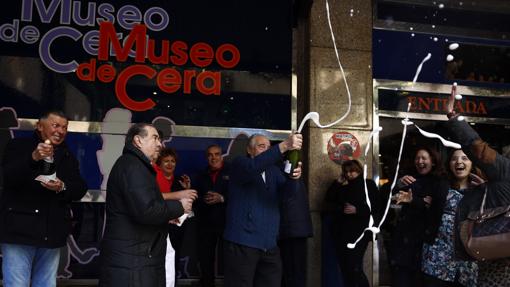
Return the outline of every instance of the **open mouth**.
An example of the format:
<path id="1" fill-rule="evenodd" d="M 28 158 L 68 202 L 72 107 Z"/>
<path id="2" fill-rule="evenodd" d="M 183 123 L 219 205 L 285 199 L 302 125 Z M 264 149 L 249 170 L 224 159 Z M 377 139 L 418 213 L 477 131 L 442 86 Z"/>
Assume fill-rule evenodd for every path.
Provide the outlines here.
<path id="1" fill-rule="evenodd" d="M 455 169 L 457 171 L 463 171 L 467 168 L 463 165 L 458 165 L 460 166 L 456 166 Z"/>

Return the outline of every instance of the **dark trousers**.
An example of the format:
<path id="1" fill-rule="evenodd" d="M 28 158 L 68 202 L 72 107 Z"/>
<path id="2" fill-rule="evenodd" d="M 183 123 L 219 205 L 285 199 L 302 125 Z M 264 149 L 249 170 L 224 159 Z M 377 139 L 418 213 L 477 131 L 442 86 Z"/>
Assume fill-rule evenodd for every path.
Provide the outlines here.
<path id="1" fill-rule="evenodd" d="M 228 241 L 224 241 L 224 287 L 279 287 L 282 279 L 282 268 L 279 249 L 278 247 L 266 251 L 241 245 Z"/>
<path id="2" fill-rule="evenodd" d="M 337 256 L 341 271 L 345 287 L 369 287 L 369 282 L 363 270 L 363 259 L 369 240 L 363 239 L 358 243 L 354 249 L 347 248 L 347 243 L 337 246 Z"/>
<path id="3" fill-rule="evenodd" d="M 423 286 L 423 275 L 420 271 L 415 268 L 409 268 L 402 266 L 392 266 L 392 287 L 406 287 L 413 286 L 419 287 Z"/>
<path id="4" fill-rule="evenodd" d="M 195 218 L 190 218 L 185 221 L 181 226 L 179 226 L 172 224 L 169 225 L 169 236 L 172 246 L 175 251 L 175 258 L 174 262 L 175 266 L 175 281 L 177 286 L 177 279 L 182 278 L 188 277 L 182 271 L 180 267 L 180 260 L 182 255 L 182 251 L 184 239 L 187 232 L 190 227 L 194 222 Z"/>
<path id="5" fill-rule="evenodd" d="M 426 287 L 460 287 L 464 286 L 459 283 L 455 282 L 450 282 L 442 280 L 426 274 L 423 274 L 424 283 L 423 286 Z"/>
<path id="6" fill-rule="evenodd" d="M 216 252 L 218 244 L 221 248 L 222 242 L 222 230 L 217 230 L 211 229 L 204 226 L 199 226 L 199 238 L 198 249 L 201 274 L 201 287 L 213 287 L 214 285 L 215 273 Z M 223 249 L 218 248 L 219 251 Z"/>
<path id="7" fill-rule="evenodd" d="M 279 240 L 278 244 L 280 248 L 283 271 L 282 287 L 306 287 L 307 255 L 306 257 L 307 249 L 307 238 L 290 238 L 288 239 Z"/>

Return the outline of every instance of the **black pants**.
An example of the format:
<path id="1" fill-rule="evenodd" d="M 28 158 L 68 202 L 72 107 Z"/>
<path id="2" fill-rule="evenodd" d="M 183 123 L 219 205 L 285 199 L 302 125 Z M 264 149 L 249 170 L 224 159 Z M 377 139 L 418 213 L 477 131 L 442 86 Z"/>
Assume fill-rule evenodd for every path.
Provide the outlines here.
<path id="1" fill-rule="evenodd" d="M 199 234 L 198 251 L 200 265 L 201 275 L 201 287 L 214 287 L 215 271 L 216 254 L 217 246 L 219 251 L 222 245 L 222 230 L 217 230 L 211 229 L 204 226 L 199 226 Z"/>
<path id="2" fill-rule="evenodd" d="M 289 239 L 284 239 L 279 241 L 278 244 L 280 248 L 282 263 L 283 270 L 283 274 L 282 287 L 306 287 L 306 272 L 307 258 L 306 254 L 307 250 L 307 238 L 291 238 Z"/>
<path id="3" fill-rule="evenodd" d="M 419 287 L 423 286 L 423 274 L 417 269 L 413 266 L 415 268 L 410 268 L 402 266 L 392 266 L 391 274 L 392 278 L 392 287 L 406 287 L 413 286 Z"/>
<path id="4" fill-rule="evenodd" d="M 460 284 L 461 283 L 444 281 L 443 280 L 436 278 L 426 274 L 423 274 L 424 283 L 423 286 L 426 287 L 460 287 L 464 286 Z"/>
<path id="5" fill-rule="evenodd" d="M 175 251 L 175 257 L 174 261 L 175 267 L 175 278 L 176 286 L 178 278 L 186 278 L 187 276 L 182 271 L 180 267 L 180 260 L 182 256 L 182 252 L 184 240 L 189 228 L 193 226 L 195 218 L 190 218 L 185 221 L 181 226 L 179 226 L 172 224 L 169 225 L 169 236 L 172 246 Z"/>
<path id="6" fill-rule="evenodd" d="M 345 286 L 348 287 L 369 287 L 369 283 L 368 279 L 364 273 L 363 268 L 363 259 L 369 240 L 363 239 L 358 243 L 354 249 L 347 248 L 347 243 L 337 246 L 337 256 Z"/>
<path id="7" fill-rule="evenodd" d="M 224 262 L 225 266 L 224 277 L 224 287 L 279 287 L 281 283 L 282 273 L 282 268 L 279 249 L 278 247 L 266 251 L 241 245 L 228 241 L 224 241 Z"/>

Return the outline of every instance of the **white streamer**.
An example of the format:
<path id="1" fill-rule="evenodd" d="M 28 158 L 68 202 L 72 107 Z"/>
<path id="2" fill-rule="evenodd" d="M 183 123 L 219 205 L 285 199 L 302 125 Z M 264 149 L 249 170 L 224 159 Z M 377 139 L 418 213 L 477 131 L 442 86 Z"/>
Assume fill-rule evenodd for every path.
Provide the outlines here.
<path id="1" fill-rule="evenodd" d="M 363 237 L 366 230 L 372 232 L 372 239 L 374 243 L 374 254 L 378 249 L 376 238 L 376 234 L 380 232 L 380 228 L 385 221 L 391 204 L 392 191 L 394 188 L 397 182 L 403 148 L 407 131 L 407 126 L 414 125 L 423 136 L 434 139 L 439 139 L 444 146 L 459 149 L 461 146 L 457 143 L 449 141 L 437 134 L 428 132 L 420 128 L 410 120 L 408 115 L 411 107 L 411 103 L 408 103 L 408 105 L 405 119 L 401 121 L 403 126 L 402 138 L 398 158 L 397 165 L 393 181 L 390 188 L 390 191 L 383 216 L 378 226 L 374 226 L 374 221 L 372 213 L 371 203 L 368 194 L 368 189 L 366 184 L 367 174 L 367 166 L 365 161 L 363 173 L 364 185 L 366 201 L 370 211 L 370 216 L 368 226 L 363 231 L 354 243 L 348 243 L 347 247 L 351 249 L 355 248 L 357 244 Z M 413 84 L 416 82 L 421 71 L 424 63 L 432 58 L 429 52 L 426 57 L 421 62 L 416 71 L 416 73 L 413 79 Z M 371 133 L 365 151 L 365 159 L 370 147 L 370 142 L 373 136 L 383 129 L 379 127 Z M 316 113 L 310 116 L 316 123 L 319 127 L 318 114 Z"/>
<path id="2" fill-rule="evenodd" d="M 422 135 L 428 138 L 436 138 L 440 140 L 444 146 L 449 147 L 455 149 L 461 149 L 461 145 L 457 143 L 450 141 L 444 139 L 444 138 L 437 134 L 428 132 L 423 130 L 420 128 L 415 124 L 415 126 L 419 131 Z"/>
<path id="3" fill-rule="evenodd" d="M 351 108 L 351 95 L 349 87 L 347 82 L 346 77 L 342 64 L 341 64 L 334 34 L 330 17 L 329 2 L 326 0 L 326 6 L 327 18 L 331 36 L 338 65 L 340 69 L 345 86 L 347 91 L 348 97 L 348 104 L 347 111 L 338 119 L 330 124 L 322 125 L 319 120 L 319 113 L 315 112 L 309 112 L 302 120 L 297 131 L 300 134 L 307 120 L 311 120 L 320 128 L 327 128 L 337 124 L 346 118 L 350 112 Z"/>
<path id="4" fill-rule="evenodd" d="M 397 161 L 397 165 L 393 180 L 391 185 L 390 190 L 385 209 L 385 211 L 378 226 L 380 228 L 385 221 L 386 218 L 391 204 L 392 192 L 396 184 L 398 177 L 398 173 L 399 171 L 401 158 L 407 130 L 407 126 L 411 124 L 409 124 L 408 114 L 412 103 L 408 103 L 407 113 L 406 114 L 406 118 L 402 121 L 403 127 L 402 138 L 400 146 L 399 153 Z"/>
<path id="5" fill-rule="evenodd" d="M 372 233 L 372 238 L 374 242 L 376 242 L 376 236 L 380 231 L 379 227 L 374 227 L 374 218 L 373 218 L 371 202 L 369 197 L 367 183 L 366 185 L 367 175 L 367 165 L 365 160 L 363 167 L 364 188 L 365 196 L 366 201 L 369 208 L 369 214 L 370 214 L 368 227 L 364 229 L 361 234 L 354 243 L 348 243 L 347 246 L 348 248 L 353 249 L 357 244 L 364 236 L 364 232 L 368 230 Z M 374 135 L 379 133 L 383 129 L 379 125 L 375 130 L 371 132 L 366 146 L 364 155 L 366 159 L 368 152 L 370 148 L 370 144 Z M 378 253 L 378 249 L 377 245 L 378 244 L 374 243 L 374 252 Z"/>
<path id="6" fill-rule="evenodd" d="M 428 53 L 427 55 L 422 61 L 417 68 L 416 73 L 413 79 L 413 84 L 416 83 L 417 80 L 419 75 L 420 74 L 424 63 L 430 59 L 431 57 L 431 53 Z"/>
<path id="7" fill-rule="evenodd" d="M 409 120 L 407 115 L 406 118 L 401 122 L 404 126 L 401 144 L 400 147 L 397 165 L 393 181 L 391 187 L 384 214 L 378 226 L 379 229 L 384 222 L 388 213 L 391 202 L 392 192 L 395 186 L 397 181 L 402 152 L 406 134 L 407 126 L 414 125 L 423 136 L 434 139 L 439 139 L 444 146 L 456 149 L 460 149 L 461 145 L 457 143 L 446 140 L 438 134 L 432 133 L 425 131 L 420 128 L 415 124 Z M 408 105 L 407 113 L 409 113 L 411 102 Z"/>

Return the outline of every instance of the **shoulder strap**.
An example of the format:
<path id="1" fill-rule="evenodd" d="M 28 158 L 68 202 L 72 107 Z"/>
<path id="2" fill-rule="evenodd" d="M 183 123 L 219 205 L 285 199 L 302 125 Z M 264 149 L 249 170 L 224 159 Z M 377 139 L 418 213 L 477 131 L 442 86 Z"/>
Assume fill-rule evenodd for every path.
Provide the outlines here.
<path id="1" fill-rule="evenodd" d="M 486 184 L 483 198 L 480 208 L 480 214 L 481 216 L 484 212 L 486 202 L 487 192 L 487 186 Z"/>

